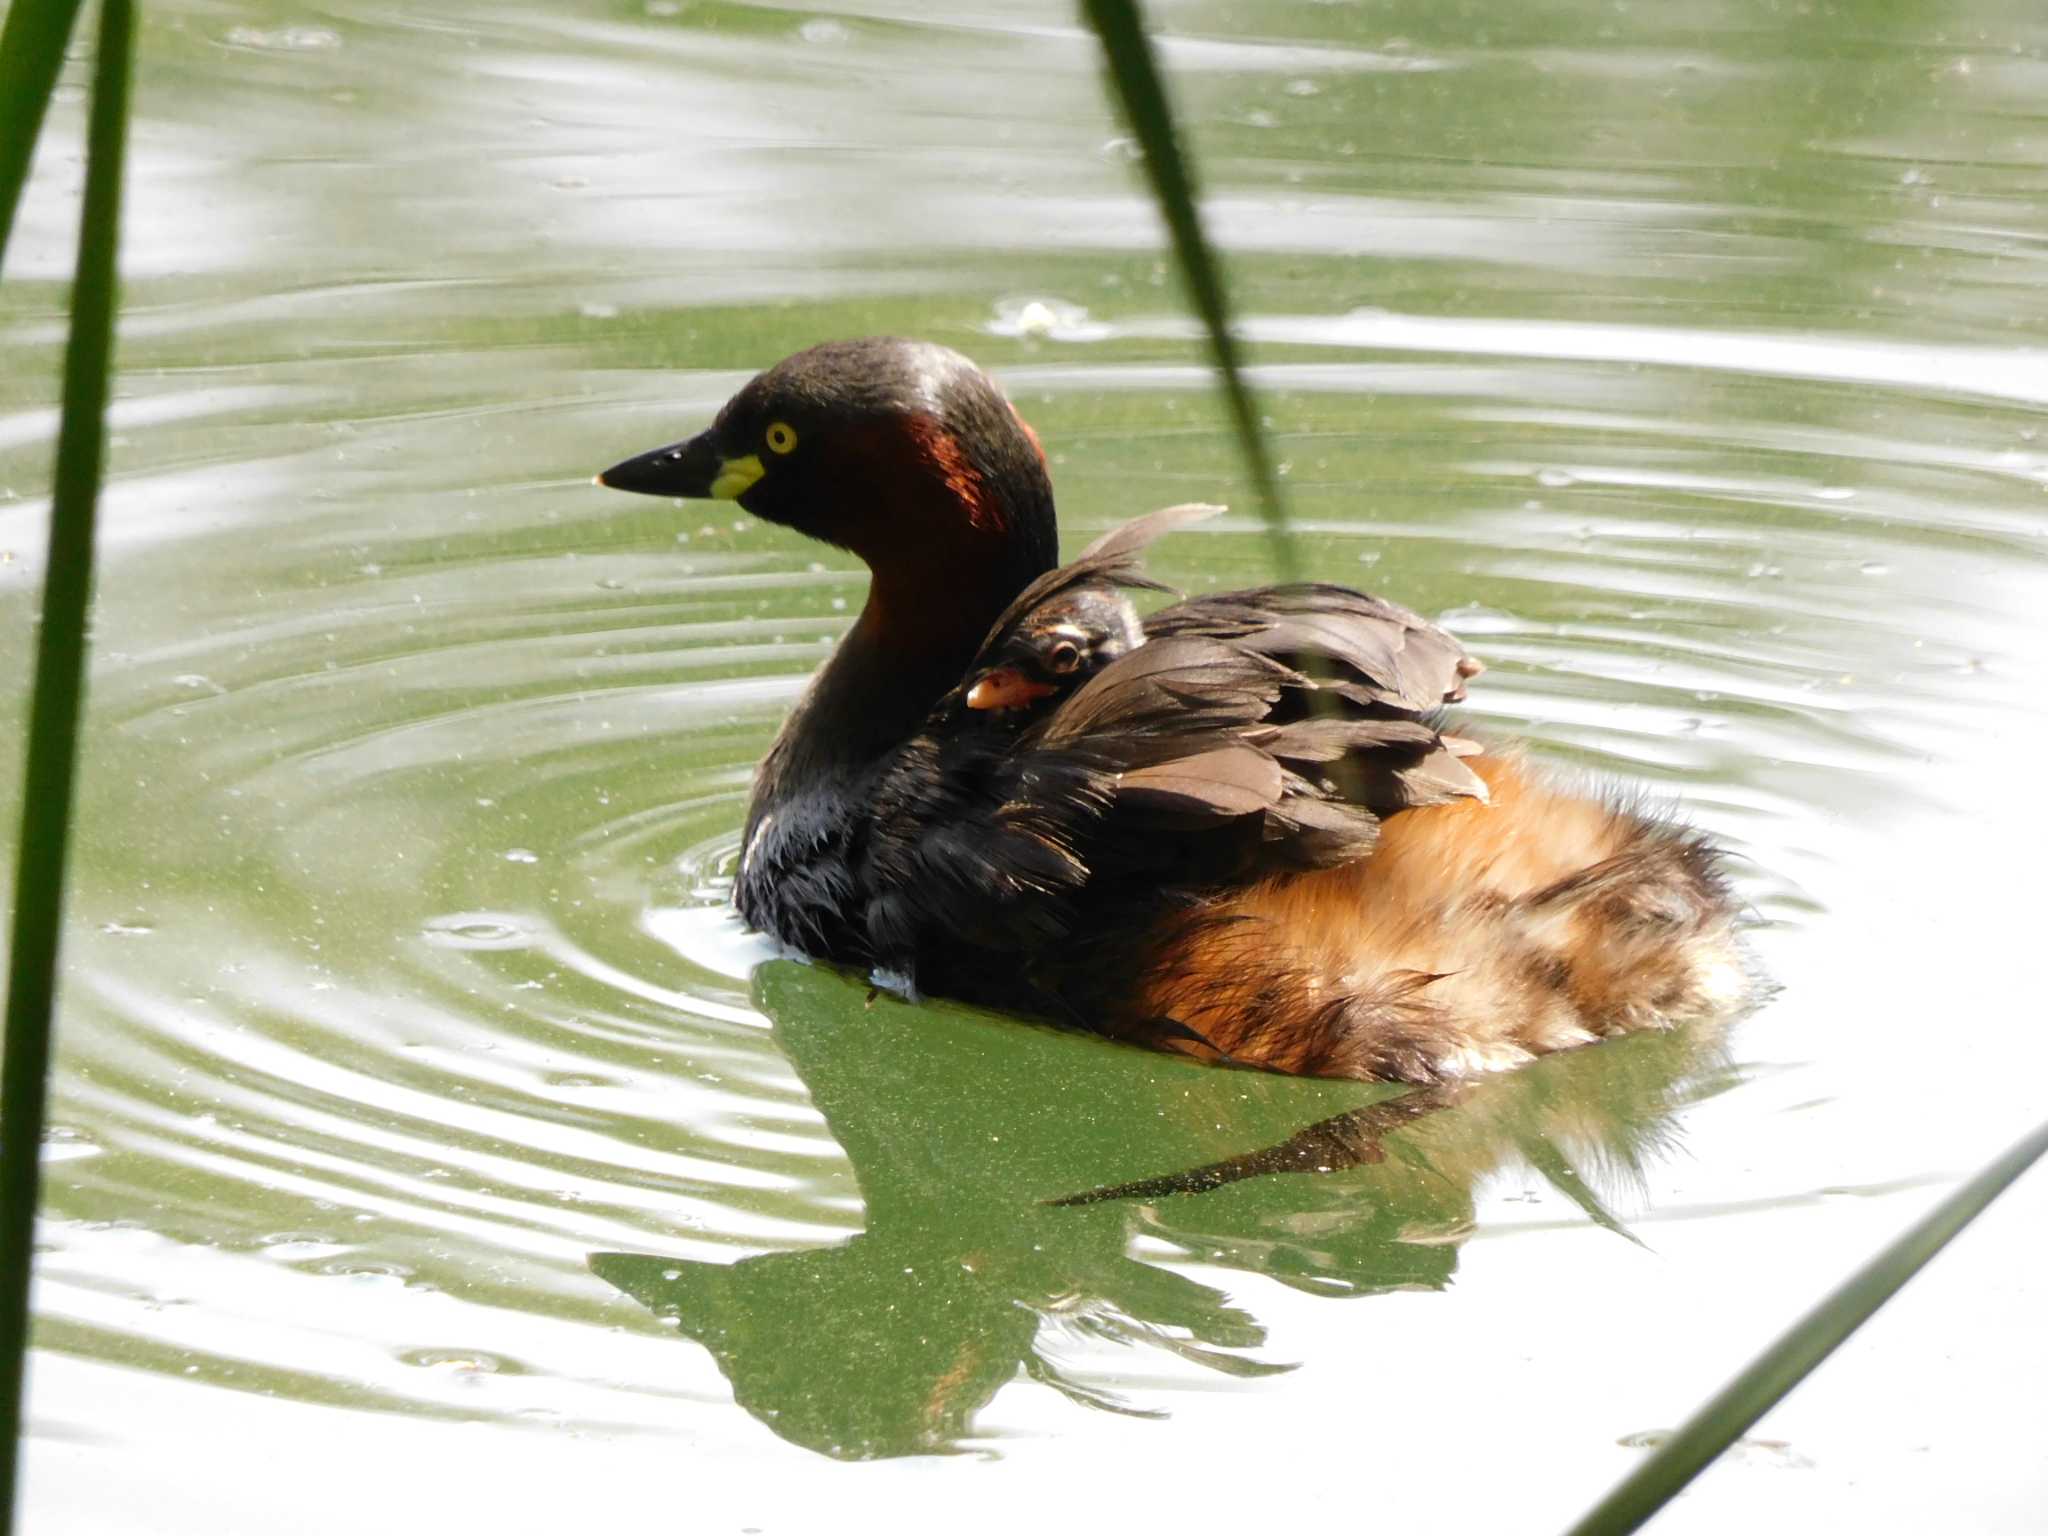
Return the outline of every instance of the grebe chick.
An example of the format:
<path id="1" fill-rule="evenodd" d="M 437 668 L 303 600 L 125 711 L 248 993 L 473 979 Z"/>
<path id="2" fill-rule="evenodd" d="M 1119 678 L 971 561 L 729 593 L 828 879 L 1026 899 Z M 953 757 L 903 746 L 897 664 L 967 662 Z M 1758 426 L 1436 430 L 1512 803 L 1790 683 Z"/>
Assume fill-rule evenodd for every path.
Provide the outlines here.
<path id="1" fill-rule="evenodd" d="M 1019 912 L 1014 896 L 1015 860 L 986 857 L 1010 837 L 1015 812 L 1032 799 L 1017 775 L 1038 760 L 1025 746 L 1075 692 L 1145 641 L 1136 610 L 1122 587 L 1159 587 L 1138 570 L 1141 547 L 1168 529 L 1222 510 L 1194 504 L 1164 510 L 1105 534 L 1071 563 L 1033 581 L 997 619 L 962 682 L 937 704 L 921 729 L 897 751 L 878 776 L 870 815 L 854 866 L 855 884 L 864 894 L 865 954 L 881 984 L 915 997 L 927 951 L 955 946 L 967 913 L 983 913 L 977 946 L 1007 952 Z M 1034 902 L 1021 914 L 1028 929 Z"/>
<path id="2" fill-rule="evenodd" d="M 1144 635 L 1133 603 L 1112 587 L 1088 583 L 1049 600 L 1006 637 L 983 667 L 980 661 L 961 698 L 968 710 L 1015 714 L 1067 693 L 1113 661 L 1143 643 Z"/>
<path id="3" fill-rule="evenodd" d="M 1072 687 L 1001 709 L 968 706 L 984 643 L 1062 584 L 1051 488 L 1037 440 L 985 374 L 955 351 L 879 337 L 809 348 L 755 377 L 701 434 L 607 469 L 602 483 L 649 494 L 730 498 L 754 514 L 857 553 L 874 573 L 866 606 L 795 707 L 760 768 L 744 831 L 736 903 L 748 923 L 817 958 L 902 970 L 922 988 L 1193 1054 L 1299 1073 L 1434 1082 L 1619 1033 L 1729 1015 L 1752 993 L 1717 850 L 1705 839 L 1614 798 L 1553 785 L 1520 759 L 1445 732 L 1438 715 L 1481 669 L 1451 635 L 1402 607 L 1340 587 L 1315 583 L 1198 597 L 1147 615 L 1143 637 Z M 1139 545 L 1163 524 L 1147 520 L 1097 543 Z"/>

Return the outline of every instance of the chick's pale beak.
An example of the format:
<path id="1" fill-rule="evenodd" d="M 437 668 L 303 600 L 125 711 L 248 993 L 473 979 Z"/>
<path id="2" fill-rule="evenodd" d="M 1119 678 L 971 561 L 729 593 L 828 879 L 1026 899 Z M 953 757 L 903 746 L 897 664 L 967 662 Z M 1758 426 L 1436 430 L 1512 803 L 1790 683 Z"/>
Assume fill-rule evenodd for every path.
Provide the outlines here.
<path id="1" fill-rule="evenodd" d="M 666 497 L 737 499 L 765 472 L 757 454 L 731 459 L 722 456 L 709 431 L 687 441 L 666 446 L 617 463 L 596 476 L 597 483 L 610 488 Z"/>
<path id="2" fill-rule="evenodd" d="M 976 710 L 998 710 L 1022 708 L 1056 691 L 1055 685 L 1030 679 L 1019 668 L 1006 666 L 994 669 L 977 681 L 966 694 L 965 702 L 968 708 Z"/>

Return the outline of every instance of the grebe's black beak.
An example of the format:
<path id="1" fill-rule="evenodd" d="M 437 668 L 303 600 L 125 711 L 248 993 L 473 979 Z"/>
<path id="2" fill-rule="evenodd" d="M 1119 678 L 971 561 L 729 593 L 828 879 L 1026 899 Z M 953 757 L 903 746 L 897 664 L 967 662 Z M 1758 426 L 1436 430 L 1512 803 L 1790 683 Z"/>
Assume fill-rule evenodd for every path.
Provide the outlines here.
<path id="1" fill-rule="evenodd" d="M 596 476 L 596 484 L 614 489 L 670 497 L 736 499 L 760 474 L 759 459 L 752 455 L 730 461 L 721 454 L 711 431 L 707 431 L 694 438 L 643 453 L 612 466 Z"/>

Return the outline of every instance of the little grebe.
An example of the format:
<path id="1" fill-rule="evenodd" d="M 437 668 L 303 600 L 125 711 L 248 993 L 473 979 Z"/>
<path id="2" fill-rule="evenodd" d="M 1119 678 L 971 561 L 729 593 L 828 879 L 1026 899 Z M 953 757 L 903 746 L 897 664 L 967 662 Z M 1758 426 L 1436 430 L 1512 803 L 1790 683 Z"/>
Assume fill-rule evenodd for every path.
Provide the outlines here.
<path id="1" fill-rule="evenodd" d="M 1437 715 L 1481 669 L 1451 635 L 1402 607 L 1334 585 L 1306 584 L 1196 597 L 1133 620 L 1119 586 L 1148 586 L 1135 563 L 1145 541 L 1207 509 L 1175 508 L 1113 532 L 1058 570 L 1053 496 L 1037 439 L 987 376 L 957 352 L 927 343 L 879 338 L 814 346 L 755 377 L 697 437 L 626 460 L 598 477 L 606 486 L 658 495 L 720 498 L 861 556 L 874 576 L 862 614 L 799 700 L 760 768 L 743 836 L 736 902 L 745 920 L 805 954 L 899 976 L 914 986 L 1200 1056 L 1305 1074 L 1435 1081 L 1611 1035 L 1730 1014 L 1751 990 L 1712 844 L 1626 803 L 1549 784 L 1520 759 L 1445 732 Z"/>

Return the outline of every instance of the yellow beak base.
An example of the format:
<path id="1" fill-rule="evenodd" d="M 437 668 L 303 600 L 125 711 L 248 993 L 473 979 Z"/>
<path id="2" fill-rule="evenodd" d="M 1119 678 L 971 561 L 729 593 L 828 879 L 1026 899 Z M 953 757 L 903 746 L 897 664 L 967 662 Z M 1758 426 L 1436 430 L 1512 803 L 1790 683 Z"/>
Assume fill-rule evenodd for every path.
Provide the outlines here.
<path id="1" fill-rule="evenodd" d="M 718 473 L 709 484 L 709 495 L 714 499 L 736 500 L 764 476 L 765 469 L 759 455 L 748 455 L 735 459 L 722 460 Z"/>

